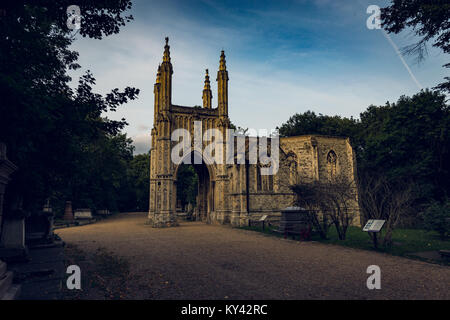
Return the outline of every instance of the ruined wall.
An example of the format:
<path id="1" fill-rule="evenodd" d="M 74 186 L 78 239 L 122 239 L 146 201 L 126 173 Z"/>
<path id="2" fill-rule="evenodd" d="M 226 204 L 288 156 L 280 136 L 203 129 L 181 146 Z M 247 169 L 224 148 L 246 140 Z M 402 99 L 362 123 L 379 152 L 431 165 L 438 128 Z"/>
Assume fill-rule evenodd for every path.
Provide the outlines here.
<path id="1" fill-rule="evenodd" d="M 330 174 L 343 174 L 351 180 L 356 179 L 356 164 L 353 150 L 347 138 L 314 135 L 280 138 L 280 169 L 274 177 L 258 176 L 256 165 L 250 165 L 249 172 L 249 219 L 255 220 L 265 214 L 269 214 L 272 220 L 277 220 L 283 208 L 294 205 L 295 196 L 288 186 L 303 181 L 329 179 Z M 241 177 L 230 175 L 232 188 L 229 197 L 234 211 L 238 212 L 241 207 L 242 195 L 235 186 L 246 182 L 240 181 Z M 359 207 L 355 196 L 354 209 L 354 219 L 353 224 L 359 225 Z M 327 160 L 330 153 L 336 154 L 335 169 L 331 168 L 330 164 Z"/>

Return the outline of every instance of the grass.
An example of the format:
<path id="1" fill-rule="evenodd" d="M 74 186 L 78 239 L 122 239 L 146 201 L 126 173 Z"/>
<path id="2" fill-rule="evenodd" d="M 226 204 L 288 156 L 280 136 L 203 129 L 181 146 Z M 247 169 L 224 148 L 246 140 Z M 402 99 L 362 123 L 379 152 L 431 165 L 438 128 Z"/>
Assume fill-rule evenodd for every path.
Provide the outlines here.
<path id="1" fill-rule="evenodd" d="M 380 245 L 377 251 L 380 252 L 417 259 L 419 257 L 411 257 L 412 253 L 427 251 L 450 250 L 450 240 L 440 240 L 438 233 L 425 231 L 420 229 L 395 229 L 392 237 L 393 245 L 389 247 L 384 247 Z M 334 226 L 331 226 L 328 233 L 328 240 L 321 239 L 318 234 L 313 234 L 311 240 L 323 243 L 330 244 L 340 245 L 359 249 L 375 251 L 373 244 L 367 232 L 363 232 L 360 227 L 349 227 L 345 240 L 339 240 Z M 280 237 L 284 236 L 273 232 L 276 228 L 275 226 L 266 227 L 264 232 L 260 226 L 254 226 L 250 227 L 241 227 L 242 229 L 260 232 L 270 235 Z M 385 235 L 383 231 L 377 238 L 380 239 Z"/>

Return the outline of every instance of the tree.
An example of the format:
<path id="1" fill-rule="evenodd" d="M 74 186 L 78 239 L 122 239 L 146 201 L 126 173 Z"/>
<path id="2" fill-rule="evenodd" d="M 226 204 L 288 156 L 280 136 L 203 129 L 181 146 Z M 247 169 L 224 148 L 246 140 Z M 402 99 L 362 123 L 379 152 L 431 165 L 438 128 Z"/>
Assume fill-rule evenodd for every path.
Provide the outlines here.
<path id="1" fill-rule="evenodd" d="M 389 182 L 387 178 L 381 174 L 375 175 L 366 174 L 360 176 L 358 180 L 359 205 L 364 224 L 370 219 L 377 219 L 386 220 L 385 225 L 385 233 L 383 241 L 383 245 L 388 246 L 392 244 L 392 234 L 400 219 L 412 209 L 412 205 L 415 197 L 414 186 L 411 182 L 406 182 L 394 184 Z M 369 237 L 370 235 L 376 247 L 376 235 L 369 233 Z"/>
<path id="2" fill-rule="evenodd" d="M 321 189 L 317 181 L 312 182 L 307 182 L 295 184 L 290 186 L 290 187 L 297 197 L 295 204 L 306 209 L 308 213 L 309 217 L 308 217 L 312 225 L 322 239 L 327 239 L 327 236 L 330 224 L 329 222 L 328 215 L 320 212 L 321 204 Z"/>
<path id="3" fill-rule="evenodd" d="M 418 42 L 405 48 L 405 53 L 416 55 L 419 61 L 423 60 L 427 51 L 426 46 L 429 41 L 433 41 L 433 46 L 442 49 L 444 53 L 450 53 L 450 5 L 447 0 L 393 0 L 390 6 L 382 9 L 381 16 L 382 26 L 390 33 L 398 33 L 407 28 L 412 28 L 415 34 L 421 38 Z M 446 82 L 439 84 L 436 88 L 450 93 L 450 77 L 445 77 Z M 447 68 L 450 68 L 450 63 L 443 66 Z"/>
<path id="4" fill-rule="evenodd" d="M 133 210 L 144 211 L 148 211 L 149 203 L 149 193 L 150 161 L 150 157 L 148 153 L 146 154 L 135 155 L 128 165 L 128 184 L 129 188 L 132 192 L 135 200 L 128 205 L 129 208 Z"/>
<path id="5" fill-rule="evenodd" d="M 381 176 L 391 185 L 401 185 L 406 181 L 411 181 L 414 186 L 414 204 L 417 210 L 411 213 L 417 218 L 420 211 L 425 209 L 432 200 L 441 201 L 450 196 L 450 109 L 445 100 L 445 95 L 437 91 L 424 90 L 410 97 L 403 96 L 395 103 L 387 103 L 381 106 L 369 106 L 366 111 L 362 112 L 359 120 L 317 115 L 309 111 L 302 114 L 296 114 L 280 127 L 279 131 L 282 136 L 287 136 L 303 134 L 323 134 L 349 136 L 356 155 L 358 171 L 361 175 Z"/>
<path id="6" fill-rule="evenodd" d="M 311 111 L 307 111 L 303 113 L 297 113 L 288 119 L 289 120 L 278 128 L 280 136 L 292 136 L 314 134 L 328 135 L 348 137 L 354 139 L 357 137 L 358 127 L 358 121 L 352 118 L 348 118 L 337 116 L 329 116 L 320 114 L 318 115 Z"/>
<path id="7" fill-rule="evenodd" d="M 432 203 L 423 214 L 424 224 L 425 229 L 430 231 L 434 231 L 438 232 L 442 240 L 444 240 L 449 236 L 450 232 L 450 200 L 446 199 L 445 201 L 441 203 L 436 201 L 432 202 Z"/>
<path id="8" fill-rule="evenodd" d="M 338 175 L 321 184 L 322 210 L 323 212 L 327 213 L 335 227 L 340 240 L 345 240 L 348 228 L 352 223 L 355 217 L 358 212 L 356 204 L 357 200 L 356 186 L 354 181 L 350 180 L 343 175 Z"/>
<path id="9" fill-rule="evenodd" d="M 190 202 L 194 207 L 196 204 L 196 198 L 198 191 L 198 176 L 192 164 L 191 165 L 181 164 L 178 170 L 177 175 L 177 199 L 181 199 L 181 204 L 183 208 Z"/>
<path id="10" fill-rule="evenodd" d="M 41 209 L 46 198 L 54 196 L 71 198 L 80 193 L 77 184 L 80 180 L 83 169 L 93 142 L 117 135 L 126 124 L 125 120 L 115 121 L 102 117 L 104 111 L 114 111 L 121 105 L 137 97 L 139 90 L 128 87 L 121 91 L 114 89 L 104 97 L 92 92 L 92 87 L 96 82 L 90 71 L 80 78 L 78 86 L 75 90 L 69 87 L 70 78 L 66 71 L 80 67 L 77 63 L 78 53 L 68 49 L 74 39 L 72 32 L 67 26 L 67 6 L 74 4 L 67 0 L 43 1 L 23 0 L 21 1 L 5 1 L 0 4 L 0 100 L 0 139 L 7 144 L 10 159 L 19 166 L 19 170 L 13 178 L 6 199 L 7 205 L 16 197 L 22 197 L 25 209 L 33 211 Z M 97 1 L 82 0 L 78 2 L 82 13 L 81 36 L 98 39 L 119 32 L 120 27 L 131 20 L 132 16 L 123 16 L 123 12 L 131 8 L 131 2 L 127 0 Z"/>
<path id="11" fill-rule="evenodd" d="M 450 110 L 445 101 L 445 96 L 437 92 L 426 90 L 411 97 L 401 96 L 397 103 L 388 103 L 384 106 L 371 106 L 365 112 L 361 113 L 360 143 L 356 148 L 358 167 L 359 172 L 376 176 L 381 175 L 385 176 L 389 183 L 401 185 L 405 181 L 413 181 L 420 196 L 416 200 L 416 204 L 421 205 L 427 204 L 432 199 L 444 199 L 450 192 L 450 164 L 448 160 L 450 155 Z"/>
<path id="12" fill-rule="evenodd" d="M 297 204 L 306 206 L 311 215 L 312 222 L 322 238 L 326 238 L 326 234 L 328 229 L 328 221 L 330 221 L 335 227 L 340 240 L 345 240 L 347 230 L 355 218 L 357 211 L 356 203 L 357 199 L 355 182 L 348 179 L 342 175 L 338 175 L 326 181 L 316 181 L 299 183 L 291 187 L 293 191 L 297 194 Z"/>

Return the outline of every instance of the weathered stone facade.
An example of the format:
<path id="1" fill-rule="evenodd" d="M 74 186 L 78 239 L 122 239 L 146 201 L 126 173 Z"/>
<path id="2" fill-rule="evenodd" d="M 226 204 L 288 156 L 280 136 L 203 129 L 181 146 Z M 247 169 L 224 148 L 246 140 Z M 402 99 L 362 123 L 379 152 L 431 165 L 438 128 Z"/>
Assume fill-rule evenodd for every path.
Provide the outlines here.
<path id="1" fill-rule="evenodd" d="M 248 224 L 249 219 L 257 219 L 265 213 L 275 220 L 280 214 L 281 210 L 293 204 L 295 197 L 288 186 L 302 180 L 328 179 L 330 175 L 343 174 L 353 180 L 355 176 L 356 165 L 353 150 L 347 138 L 312 135 L 294 137 L 280 138 L 279 147 L 279 169 L 276 175 L 261 175 L 260 164 L 249 164 L 247 160 L 244 164 L 217 164 L 202 153 L 206 143 L 199 145 L 192 144 L 189 157 L 198 157 L 202 162 L 194 166 L 199 176 L 199 188 L 197 209 L 202 219 L 210 223 L 229 223 L 236 226 Z M 222 51 L 217 75 L 218 89 L 218 108 L 212 108 L 212 97 L 208 69 L 206 73 L 203 94 L 203 107 L 188 107 L 173 105 L 171 101 L 173 68 L 170 59 L 169 47 L 167 37 L 162 63 L 158 68 L 154 92 L 154 125 L 152 131 L 152 145 L 150 153 L 150 184 L 149 223 L 155 227 L 176 226 L 176 182 L 179 165 L 171 162 L 171 151 L 176 142 L 171 141 L 171 134 L 175 129 L 184 128 L 194 135 L 194 121 L 201 121 L 203 133 L 208 129 L 218 129 L 225 136 L 226 130 L 230 128 L 230 121 L 228 117 L 228 76 L 224 52 Z M 246 153 L 248 153 L 248 136 L 246 142 Z M 356 201 L 354 210 L 358 210 Z"/>

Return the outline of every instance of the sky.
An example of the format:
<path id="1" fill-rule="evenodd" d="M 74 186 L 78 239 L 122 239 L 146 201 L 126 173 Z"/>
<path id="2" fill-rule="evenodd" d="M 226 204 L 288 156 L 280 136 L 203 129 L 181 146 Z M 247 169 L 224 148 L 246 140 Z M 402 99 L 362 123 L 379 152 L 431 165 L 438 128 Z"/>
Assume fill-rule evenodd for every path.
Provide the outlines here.
<path id="1" fill-rule="evenodd" d="M 403 63 L 395 49 L 414 43 L 417 39 L 411 30 L 387 37 L 381 30 L 367 28 L 366 22 L 370 15 L 366 12 L 369 5 L 386 6 L 390 1 L 364 0 L 222 1 L 202 0 L 171 0 L 159 1 L 135 0 L 130 12 L 135 18 L 118 33 L 100 40 L 88 39 L 77 36 L 72 48 L 80 53 L 79 63 L 83 68 L 70 72 L 74 85 L 83 73 L 90 69 L 97 81 L 94 91 L 104 94 L 115 88 L 136 87 L 141 91 L 138 99 L 120 107 L 116 112 L 106 114 L 111 119 L 125 118 L 129 124 L 124 131 L 134 140 L 135 154 L 148 152 L 150 145 L 150 131 L 153 125 L 153 86 L 158 65 L 162 60 L 164 38 L 168 35 L 174 73 L 173 82 L 172 103 L 185 106 L 202 105 L 202 97 L 205 69 L 209 69 L 212 81 L 213 107 L 217 105 L 217 84 L 215 80 L 219 64 L 220 51 L 225 50 L 229 80 L 229 117 L 237 127 L 271 130 L 285 122 L 294 114 L 311 110 L 317 113 L 357 118 L 370 105 L 384 105 L 387 101 L 394 102 L 402 95 L 413 95 L 423 88 L 435 87 L 446 75 L 442 65 L 448 62 L 449 57 L 430 45 L 427 59 L 418 65 L 414 58 L 406 56 Z"/>

